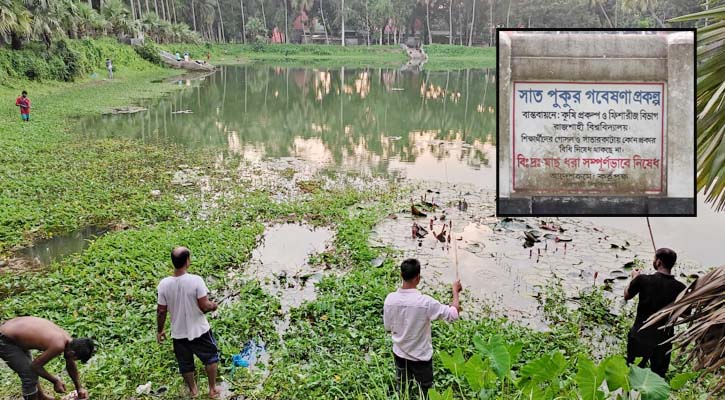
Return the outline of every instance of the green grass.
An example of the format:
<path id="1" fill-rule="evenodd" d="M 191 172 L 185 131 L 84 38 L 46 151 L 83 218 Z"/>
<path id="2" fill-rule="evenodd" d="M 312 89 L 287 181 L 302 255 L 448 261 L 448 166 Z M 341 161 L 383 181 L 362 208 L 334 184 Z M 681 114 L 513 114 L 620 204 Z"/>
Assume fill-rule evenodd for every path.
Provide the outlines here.
<path id="1" fill-rule="evenodd" d="M 322 45 L 318 44 L 298 45 L 269 44 L 260 46 L 235 44 L 211 44 L 205 45 L 183 44 L 161 46 L 169 51 L 182 53 L 189 51 L 193 58 L 205 58 L 208 51 L 212 55 L 211 62 L 218 64 L 227 64 L 251 62 L 268 62 L 280 65 L 294 66 L 353 67 L 361 66 L 380 67 L 400 66 L 407 61 L 407 56 L 400 46 L 390 45 L 356 46 Z M 494 68 L 495 64 L 495 48 L 468 47 L 452 45 L 429 45 L 424 47 L 429 58 L 424 67 L 428 70 L 444 70 Z"/>
<path id="2" fill-rule="evenodd" d="M 319 45 L 315 44 L 301 45 L 269 44 L 260 46 L 236 44 L 196 45 L 179 44 L 162 46 L 167 50 L 173 53 L 178 51 L 182 54 L 188 50 L 193 58 L 205 58 L 208 51 L 212 57 L 211 62 L 219 64 L 247 62 L 272 62 L 287 65 L 308 65 L 312 62 L 316 65 L 333 66 L 371 66 L 400 65 L 406 61 L 407 57 L 402 49 L 398 46 L 355 46 Z"/>
<path id="3" fill-rule="evenodd" d="M 424 67 L 427 70 L 475 69 L 490 68 L 495 68 L 496 56 L 495 48 L 491 47 L 469 47 L 454 45 L 434 45 L 425 45 L 424 50 L 429 58 Z"/>

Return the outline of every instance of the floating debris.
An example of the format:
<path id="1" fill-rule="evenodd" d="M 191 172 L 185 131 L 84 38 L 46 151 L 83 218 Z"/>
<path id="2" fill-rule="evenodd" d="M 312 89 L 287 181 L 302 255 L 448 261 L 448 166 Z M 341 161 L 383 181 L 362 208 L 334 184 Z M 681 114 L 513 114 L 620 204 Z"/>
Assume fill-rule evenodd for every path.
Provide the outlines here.
<path id="1" fill-rule="evenodd" d="M 172 111 L 171 114 L 191 114 L 194 112 L 191 110 L 187 110 L 189 109 L 185 110 Z"/>
<path id="2" fill-rule="evenodd" d="M 386 259 L 386 257 L 382 256 L 378 257 L 376 257 L 376 258 L 370 261 L 370 265 L 374 267 L 378 267 L 382 266 Z"/>
<path id="3" fill-rule="evenodd" d="M 128 114 L 141 112 L 149 110 L 147 108 L 131 106 L 127 106 L 129 107 L 125 107 L 113 108 L 107 112 L 103 113 L 106 114 Z"/>

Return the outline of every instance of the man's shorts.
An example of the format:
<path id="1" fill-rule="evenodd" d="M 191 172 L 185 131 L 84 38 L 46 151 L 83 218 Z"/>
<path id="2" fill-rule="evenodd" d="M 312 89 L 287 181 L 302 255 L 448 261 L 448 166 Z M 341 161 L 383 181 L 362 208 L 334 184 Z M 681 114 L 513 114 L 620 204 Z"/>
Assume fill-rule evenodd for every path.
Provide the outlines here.
<path id="1" fill-rule="evenodd" d="M 31 368 L 32 359 L 29 351 L 19 346 L 9 339 L 0 333 L 0 356 L 11 369 L 19 375 L 22 386 L 22 393 L 24 397 L 28 397 L 37 393 L 38 376 Z"/>
<path id="2" fill-rule="evenodd" d="M 21 114 L 21 119 L 24 121 L 29 121 L 29 116 L 30 118 L 29 114 Z"/>
<path id="3" fill-rule="evenodd" d="M 173 347 L 179 366 L 179 370 L 181 374 L 195 371 L 194 362 L 194 354 L 200 359 L 204 365 L 210 365 L 219 361 L 219 354 L 217 344 L 210 329 L 199 337 L 192 340 L 184 339 L 173 339 Z"/>
<path id="4" fill-rule="evenodd" d="M 396 375 L 398 383 L 398 388 L 399 392 L 403 392 L 403 386 L 407 385 L 409 381 L 414 380 L 419 386 L 424 398 L 427 398 L 427 392 L 433 385 L 433 366 L 432 359 L 427 361 L 413 361 L 402 358 L 394 354 L 396 369 Z M 415 388 L 413 392 L 418 391 Z"/>

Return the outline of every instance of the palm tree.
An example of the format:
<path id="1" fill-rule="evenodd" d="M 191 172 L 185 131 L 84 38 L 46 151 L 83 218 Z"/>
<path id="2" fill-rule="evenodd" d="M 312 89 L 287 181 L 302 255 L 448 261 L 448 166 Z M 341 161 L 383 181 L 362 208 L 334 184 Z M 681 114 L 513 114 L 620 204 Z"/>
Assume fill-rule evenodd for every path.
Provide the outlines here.
<path id="1" fill-rule="evenodd" d="M 469 47 L 473 46 L 472 45 L 472 41 L 474 26 L 475 21 L 476 5 L 476 1 L 478 0 L 472 0 L 473 5 L 472 6 L 471 22 L 469 35 L 468 46 Z M 492 2 L 495 0 L 491 0 Z"/>
<path id="2" fill-rule="evenodd" d="M 709 26 L 698 28 L 698 46 L 697 53 L 698 67 L 696 107 L 697 111 L 697 173 L 697 190 L 706 192 L 706 201 L 714 204 L 718 211 L 725 211 L 725 5 L 709 10 L 673 19 L 669 22 L 677 22 L 709 18 Z"/>

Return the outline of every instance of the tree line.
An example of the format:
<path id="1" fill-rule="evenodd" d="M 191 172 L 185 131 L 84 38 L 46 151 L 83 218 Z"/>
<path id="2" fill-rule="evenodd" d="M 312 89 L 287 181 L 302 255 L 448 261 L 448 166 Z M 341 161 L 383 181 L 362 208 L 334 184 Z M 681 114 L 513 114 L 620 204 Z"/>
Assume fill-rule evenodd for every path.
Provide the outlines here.
<path id="1" fill-rule="evenodd" d="M 19 49 L 27 40 L 43 41 L 48 47 L 54 39 L 65 37 L 89 37 L 115 35 L 121 38 L 148 37 L 158 43 L 207 41 L 244 43 L 271 40 L 273 31 L 279 32 L 275 40 L 287 43 L 315 42 L 344 44 L 352 39 L 362 44 L 398 44 L 406 37 L 417 36 L 424 44 L 437 43 L 467 45 L 492 45 L 496 27 L 525 27 L 529 28 L 582 27 L 607 28 L 673 26 L 664 21 L 674 17 L 703 10 L 707 5 L 697 0 L 372 0 L 0 0 L 0 42 Z M 674 26 L 688 26 L 689 22 L 680 22 Z"/>

